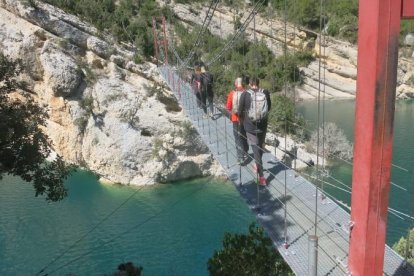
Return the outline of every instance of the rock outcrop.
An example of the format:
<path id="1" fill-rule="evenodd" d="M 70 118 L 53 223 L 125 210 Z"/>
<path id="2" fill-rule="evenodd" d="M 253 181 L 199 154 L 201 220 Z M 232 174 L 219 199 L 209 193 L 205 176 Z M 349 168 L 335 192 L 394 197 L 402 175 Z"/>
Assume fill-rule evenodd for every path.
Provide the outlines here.
<path id="1" fill-rule="evenodd" d="M 45 84 L 53 91 L 53 95 L 59 97 L 59 96 L 68 97 L 75 93 L 82 80 L 81 74 L 81 70 L 74 60 L 70 55 L 66 54 L 49 43 L 47 41 L 41 50 L 40 57 L 41 64 L 44 72 L 43 76 Z"/>
<path id="2" fill-rule="evenodd" d="M 329 37 L 323 40 L 320 54 L 319 50 L 319 34 L 313 32 L 292 24 L 287 23 L 287 38 L 288 50 L 292 52 L 310 48 L 317 59 L 308 66 L 300 69 L 304 76 L 304 83 L 297 88 L 297 98 L 302 99 L 317 99 L 319 83 L 319 56 L 321 59 L 322 74 L 321 89 L 326 92 L 325 97 L 329 99 L 351 99 L 355 97 L 357 67 L 357 49 L 356 45 Z M 270 19 L 257 15 L 256 20 L 256 34 L 258 40 L 263 40 L 276 55 L 282 55 L 285 38 L 283 16 Z M 210 32 L 223 38 L 234 32 L 234 24 L 235 18 L 239 18 L 242 23 L 250 12 L 248 10 L 236 9 L 219 5 L 209 25 Z M 397 93 L 397 98 L 408 98 L 414 95 L 414 61 L 412 47 L 400 51 Z M 203 7 L 196 2 L 192 5 L 175 3 L 171 1 L 168 5 L 182 21 L 190 27 L 196 23 L 202 23 L 208 7 Z M 245 31 L 249 39 L 253 40 L 253 23 L 251 23 Z M 411 42 L 412 34 L 405 39 L 407 45 Z M 159 5 L 165 5 L 164 1 L 159 1 Z"/>
<path id="3" fill-rule="evenodd" d="M 172 110 L 158 99 L 167 98 L 174 104 L 173 96 L 163 83 L 158 74 L 157 68 L 152 63 L 136 64 L 132 61 L 134 54 L 113 43 L 110 38 L 98 37 L 94 28 L 52 6 L 38 2 L 38 7 L 34 8 L 21 1 L 9 0 L 0 0 L 0 52 L 15 60 L 21 59 L 26 70 L 25 77 L 29 89 L 33 91 L 37 102 L 48 109 L 49 119 L 46 131 L 53 143 L 53 149 L 67 160 L 92 170 L 105 179 L 118 183 L 140 185 L 172 181 L 205 175 L 218 175 L 222 173 L 205 146 L 191 128 L 185 116 L 177 106 Z"/>

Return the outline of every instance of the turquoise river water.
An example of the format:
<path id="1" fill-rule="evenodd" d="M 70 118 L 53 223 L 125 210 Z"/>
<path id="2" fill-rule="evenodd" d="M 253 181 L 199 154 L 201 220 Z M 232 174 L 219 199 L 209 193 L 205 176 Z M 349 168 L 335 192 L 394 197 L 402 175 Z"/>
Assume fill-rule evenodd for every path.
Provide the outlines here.
<path id="1" fill-rule="evenodd" d="M 144 275 L 207 275 L 207 262 L 215 250 L 220 248 L 222 238 L 225 232 L 246 232 L 248 226 L 254 219 L 244 202 L 238 197 L 237 192 L 231 184 L 208 179 L 199 180 L 142 188 L 131 200 L 93 232 L 50 267 L 46 272 L 51 272 L 79 257 L 79 259 L 50 275 L 105 275 L 115 271 L 119 263 L 131 261 L 144 267 Z M 0 184 L 0 275 L 33 275 L 46 265 L 91 229 L 95 224 L 118 206 L 137 189 L 129 187 L 100 185 L 92 173 L 78 172 L 67 181 L 69 196 L 61 203 L 48 203 L 40 198 L 35 198 L 32 187 L 16 178 L 6 177 Z"/>
<path id="2" fill-rule="evenodd" d="M 144 267 L 144 275 L 207 275 L 207 261 L 216 249 L 220 248 L 224 232 L 245 232 L 254 218 L 232 184 L 208 178 L 143 188 L 139 190 L 133 198 L 87 237 L 68 250 L 71 245 L 89 231 L 103 218 L 117 207 L 137 189 L 133 187 L 101 185 L 93 175 L 85 172 L 76 172 L 66 183 L 70 195 L 60 203 L 49 203 L 40 198 L 35 198 L 32 186 L 12 177 L 7 176 L 0 181 L 0 275 L 33 275 L 65 251 L 68 252 L 45 270 L 52 275 L 105 275 L 115 271 L 118 264 L 122 262 L 131 261 Z M 414 167 L 414 101 L 397 102 L 395 129 L 394 163 L 411 171 Z M 392 172 L 393 181 L 408 191 L 392 187 L 390 199 L 390 206 L 411 215 L 414 211 L 413 178 L 411 174 L 394 168 Z M 344 130 L 349 139 L 353 139 L 353 123 L 354 101 L 349 101 L 340 102 L 327 102 L 325 106 L 327 121 L 333 121 Z M 390 245 L 403 235 L 413 223 L 390 215 L 387 240 Z M 342 162 L 338 161 L 333 163 L 330 171 L 333 176 L 350 186 L 352 167 Z M 316 119 L 317 103 L 307 102 L 299 105 L 298 109 L 309 121 L 309 128 Z M 330 187 L 329 192 L 348 203 L 349 195 Z"/>

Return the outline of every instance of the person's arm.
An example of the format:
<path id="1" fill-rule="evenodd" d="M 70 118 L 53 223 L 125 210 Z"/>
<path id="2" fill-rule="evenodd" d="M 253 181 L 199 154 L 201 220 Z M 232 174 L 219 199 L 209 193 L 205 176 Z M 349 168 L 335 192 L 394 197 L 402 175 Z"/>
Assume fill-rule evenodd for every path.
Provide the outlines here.
<path id="1" fill-rule="evenodd" d="M 230 111 L 232 110 L 233 93 L 233 92 L 232 90 L 228 95 L 226 105 L 226 109 Z"/>
<path id="2" fill-rule="evenodd" d="M 266 96 L 268 108 L 268 111 L 272 110 L 271 109 L 271 99 L 270 94 L 268 90 L 264 90 L 264 93 Z"/>

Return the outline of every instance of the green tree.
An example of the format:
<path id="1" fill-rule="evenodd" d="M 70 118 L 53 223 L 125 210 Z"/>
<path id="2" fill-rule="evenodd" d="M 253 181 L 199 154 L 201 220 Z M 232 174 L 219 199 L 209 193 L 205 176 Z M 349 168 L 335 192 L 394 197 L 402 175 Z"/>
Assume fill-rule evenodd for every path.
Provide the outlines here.
<path id="1" fill-rule="evenodd" d="M 36 196 L 45 194 L 47 199 L 53 201 L 57 201 L 63 199 L 67 193 L 63 183 L 73 168 L 71 166 L 67 166 L 59 156 L 53 162 L 45 162 L 50 153 L 50 141 L 41 128 L 46 125 L 47 114 L 34 101 L 31 95 L 24 90 L 24 85 L 16 80 L 22 70 L 20 63 L 8 60 L 4 55 L 0 54 L 0 163 L 0 179 L 5 173 L 21 177 L 25 181 L 32 182 L 35 188 Z"/>
<path id="2" fill-rule="evenodd" d="M 223 243 L 223 247 L 220 251 L 215 251 L 213 256 L 208 261 L 208 268 L 210 275 L 247 275 L 251 276 L 258 275 L 293 275 L 289 267 L 284 261 L 273 245 L 271 240 L 265 234 L 262 228 L 256 227 L 253 222 L 249 227 L 249 234 L 235 234 L 225 233 Z"/>
<path id="3" fill-rule="evenodd" d="M 407 260 L 410 264 L 414 266 L 414 228 L 409 231 L 409 233 L 408 237 L 409 241 L 407 245 L 407 240 L 405 237 L 401 237 L 400 240 L 393 245 L 393 249 L 402 256 L 407 258 Z"/>
<path id="4" fill-rule="evenodd" d="M 319 1 L 315 0 L 298 0 L 295 4 L 291 3 L 289 9 L 289 16 L 293 21 L 310 28 L 314 29 L 319 27 L 320 17 L 319 5 Z"/>
<path id="5" fill-rule="evenodd" d="M 293 134 L 297 126 L 294 124 L 298 121 L 295 116 L 295 110 L 293 102 L 289 97 L 282 95 L 276 94 L 278 95 L 272 95 L 272 107 L 269 114 L 269 120 L 270 128 L 274 131 L 283 134 Z"/>

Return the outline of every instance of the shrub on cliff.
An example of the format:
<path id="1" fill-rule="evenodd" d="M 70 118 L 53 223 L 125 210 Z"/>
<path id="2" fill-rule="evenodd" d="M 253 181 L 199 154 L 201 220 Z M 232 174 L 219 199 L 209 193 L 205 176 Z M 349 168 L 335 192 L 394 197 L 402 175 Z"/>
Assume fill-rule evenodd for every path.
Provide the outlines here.
<path id="1" fill-rule="evenodd" d="M 325 158 L 339 158 L 347 160 L 352 160 L 352 152 L 353 148 L 351 144 L 347 139 L 342 129 L 338 128 L 336 124 L 329 122 L 325 124 L 325 128 L 320 127 L 319 134 L 319 152 L 321 155 L 324 151 Z M 312 152 L 316 152 L 318 145 L 318 133 L 316 129 L 312 134 L 311 139 L 309 143 L 307 148 Z"/>
<path id="2" fill-rule="evenodd" d="M 36 192 L 36 196 L 45 194 L 48 200 L 55 201 L 63 199 L 67 193 L 63 183 L 70 173 L 72 167 L 66 165 L 59 155 L 53 162 L 45 162 L 50 153 L 50 141 L 41 129 L 46 126 L 47 113 L 35 103 L 31 95 L 25 91 L 25 87 L 17 79 L 22 69 L 21 65 L 16 62 L 9 61 L 4 55 L 0 54 L 0 162 L 0 179 L 5 173 L 21 177 L 25 181 L 32 182 Z"/>
<path id="3" fill-rule="evenodd" d="M 158 16 L 165 15 L 170 21 L 174 20 L 172 11 L 167 7 L 160 8 L 155 1 L 149 0 L 134 1 L 132 0 L 122 0 L 118 1 L 112 0 L 44 0 L 44 2 L 54 5 L 80 17 L 96 26 L 98 30 L 111 32 L 119 41 L 129 42 L 135 45 L 140 54 L 147 58 L 153 55 L 153 37 L 151 29 L 152 25 L 152 16 Z"/>
<path id="4" fill-rule="evenodd" d="M 300 130 L 304 123 L 300 116 L 296 114 L 294 105 L 293 100 L 288 97 L 284 95 L 276 94 L 278 95 L 272 95 L 272 107 L 269 114 L 269 124 L 271 132 L 276 132 L 280 134 L 291 134 L 296 135 Z"/>

